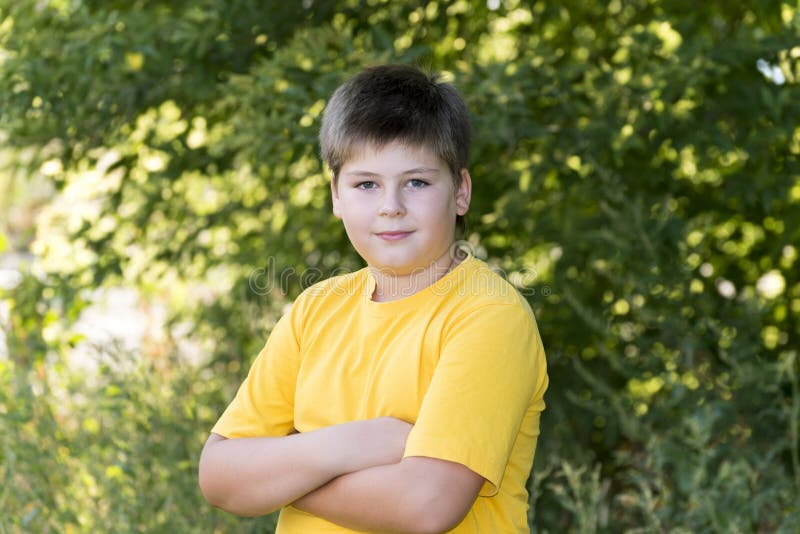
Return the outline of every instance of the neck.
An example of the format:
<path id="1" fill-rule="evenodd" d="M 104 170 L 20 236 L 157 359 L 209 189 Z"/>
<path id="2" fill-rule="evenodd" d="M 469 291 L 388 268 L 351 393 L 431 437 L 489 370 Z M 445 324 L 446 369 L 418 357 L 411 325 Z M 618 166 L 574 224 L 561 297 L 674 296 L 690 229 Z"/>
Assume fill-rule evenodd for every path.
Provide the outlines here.
<path id="1" fill-rule="evenodd" d="M 375 282 L 375 289 L 372 295 L 372 300 L 376 302 L 388 302 L 410 296 L 433 284 L 448 273 L 465 258 L 448 248 L 448 251 L 424 269 L 415 269 L 410 274 L 398 275 L 390 270 L 370 267 L 371 272 Z"/>

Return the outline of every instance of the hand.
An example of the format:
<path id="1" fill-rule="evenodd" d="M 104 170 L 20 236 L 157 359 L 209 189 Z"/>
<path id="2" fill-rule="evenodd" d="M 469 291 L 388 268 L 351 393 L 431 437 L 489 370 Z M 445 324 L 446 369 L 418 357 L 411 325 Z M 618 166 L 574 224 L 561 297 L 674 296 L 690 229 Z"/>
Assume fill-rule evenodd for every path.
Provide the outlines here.
<path id="1" fill-rule="evenodd" d="M 402 460 L 405 449 L 406 440 L 414 425 L 393 417 L 380 417 L 346 424 L 354 433 L 351 439 L 344 441 L 351 444 L 351 449 L 341 451 L 347 458 L 352 471 L 355 471 L 381 465 L 397 463 Z"/>
<path id="2" fill-rule="evenodd" d="M 372 419 L 367 421 L 370 425 L 369 432 L 367 438 L 372 451 L 376 453 L 381 460 L 380 465 L 400 462 L 404 454 L 406 442 L 413 425 L 405 421 L 389 416 Z"/>

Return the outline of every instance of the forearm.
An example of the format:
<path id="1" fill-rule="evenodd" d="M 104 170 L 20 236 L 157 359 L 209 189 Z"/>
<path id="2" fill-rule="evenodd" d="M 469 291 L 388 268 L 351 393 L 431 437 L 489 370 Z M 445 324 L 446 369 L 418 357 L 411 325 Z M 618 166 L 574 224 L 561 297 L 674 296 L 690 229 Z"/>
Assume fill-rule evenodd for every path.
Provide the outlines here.
<path id="1" fill-rule="evenodd" d="M 378 466 L 341 476 L 294 502 L 292 506 L 345 527 L 358 530 L 400 533 L 418 533 L 443 532 L 456 526 L 468 511 L 474 501 L 483 479 L 462 466 L 430 458 L 414 457 L 393 464 Z"/>
<path id="2" fill-rule="evenodd" d="M 202 491 L 210 503 L 227 511 L 244 516 L 262 515 L 278 509 L 343 474 L 396 460 L 401 455 L 405 439 L 398 436 L 398 425 L 391 421 L 372 420 L 340 424 L 310 432 L 280 437 L 265 437 L 226 439 L 212 434 L 203 450 L 200 461 L 199 480 Z"/>
<path id="3" fill-rule="evenodd" d="M 389 532 L 412 532 L 413 519 L 417 514 L 413 493 L 406 485 L 407 481 L 402 463 L 374 467 L 339 477 L 293 503 L 295 507 L 343 526 L 358 530 Z"/>

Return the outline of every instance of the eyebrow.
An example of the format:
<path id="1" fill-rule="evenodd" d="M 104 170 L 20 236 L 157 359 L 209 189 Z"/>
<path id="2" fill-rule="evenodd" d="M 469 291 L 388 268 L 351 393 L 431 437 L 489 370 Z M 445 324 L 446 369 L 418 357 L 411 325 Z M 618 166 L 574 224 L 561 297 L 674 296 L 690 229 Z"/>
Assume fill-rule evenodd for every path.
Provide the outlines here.
<path id="1" fill-rule="evenodd" d="M 414 174 L 433 173 L 438 174 L 440 171 L 436 168 L 420 167 L 405 171 L 403 174 L 407 175 L 410 174 Z"/>
<path id="2" fill-rule="evenodd" d="M 414 168 L 405 171 L 400 175 L 425 174 L 437 174 L 441 171 L 437 168 L 421 167 Z M 346 176 L 375 177 L 381 175 L 368 171 L 354 170 L 345 173 Z"/>

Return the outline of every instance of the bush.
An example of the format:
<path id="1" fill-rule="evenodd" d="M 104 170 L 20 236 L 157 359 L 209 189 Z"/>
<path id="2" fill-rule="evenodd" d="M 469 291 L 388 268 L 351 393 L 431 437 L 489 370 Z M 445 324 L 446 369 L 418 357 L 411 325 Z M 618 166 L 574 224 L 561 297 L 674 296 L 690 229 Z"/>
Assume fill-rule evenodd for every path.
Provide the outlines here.
<path id="1" fill-rule="evenodd" d="M 630 2 L 385 2 L 377 1 L 295 2 L 33 2 L 0 2 L 0 128 L 8 142 L 0 169 L 52 182 L 58 194 L 41 215 L 31 247 L 44 278 L 26 281 L 3 298 L 12 305 L 8 329 L 11 359 L 4 363 L 5 449 L 3 503 L 12 528 L 74 526 L 81 531 L 111 520 L 122 528 L 269 528 L 267 522 L 239 522 L 204 507 L 194 486 L 194 461 L 205 434 L 283 307 L 314 276 L 360 266 L 330 208 L 325 172 L 317 157 L 316 134 L 326 99 L 337 84 L 368 63 L 416 62 L 445 72 L 470 101 L 476 133 L 471 168 L 475 187 L 467 234 L 476 251 L 525 289 L 538 318 L 548 355 L 551 384 L 531 486 L 533 526 L 539 531 L 791 531 L 800 511 L 798 312 L 797 244 L 800 240 L 799 11 L 788 4 L 638 0 Z M 82 289 L 124 283 L 170 303 L 169 324 L 186 324 L 207 346 L 207 361 L 190 369 L 170 350 L 149 364 L 140 356 L 116 355 L 126 365 L 106 365 L 94 384 L 71 375 L 70 324 L 80 313 Z M 41 335 L 56 324 L 64 336 Z"/>

